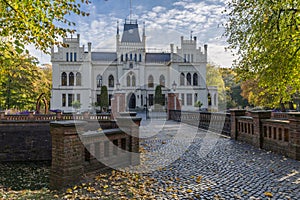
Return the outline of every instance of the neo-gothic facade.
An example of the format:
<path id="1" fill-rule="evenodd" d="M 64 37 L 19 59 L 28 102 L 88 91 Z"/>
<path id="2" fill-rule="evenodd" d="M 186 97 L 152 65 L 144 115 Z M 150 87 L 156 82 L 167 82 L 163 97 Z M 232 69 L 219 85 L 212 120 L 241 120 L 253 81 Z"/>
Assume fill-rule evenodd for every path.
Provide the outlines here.
<path id="1" fill-rule="evenodd" d="M 216 109 L 218 104 L 217 91 L 215 87 L 206 87 L 207 44 L 203 49 L 197 46 L 197 38 L 195 37 L 185 40 L 182 36 L 180 46 L 175 49 L 173 44 L 170 44 L 170 52 L 148 52 L 146 49 L 146 43 L 145 26 L 142 35 L 140 35 L 137 21 L 129 20 L 125 20 L 122 36 L 117 27 L 116 42 L 116 52 L 110 52 L 92 51 L 92 44 L 88 42 L 88 47 L 80 46 L 80 36 L 78 33 L 77 38 L 66 38 L 62 41 L 69 47 L 59 47 L 56 53 L 53 48 L 51 54 L 51 59 L 53 71 L 53 85 L 51 103 L 51 109 L 58 109 L 66 112 L 70 112 L 74 111 L 71 105 L 73 101 L 77 100 L 81 102 L 81 111 L 91 110 L 93 104 L 100 100 L 101 85 L 106 85 L 108 89 L 109 99 L 111 99 L 117 87 L 126 93 L 127 108 L 142 108 L 147 104 L 150 108 L 154 103 L 155 87 L 161 84 L 163 96 L 167 97 L 167 93 L 172 89 L 172 85 L 176 84 L 176 92 L 181 100 L 182 110 L 196 110 L 194 104 L 197 100 L 204 104 L 202 107 Z"/>

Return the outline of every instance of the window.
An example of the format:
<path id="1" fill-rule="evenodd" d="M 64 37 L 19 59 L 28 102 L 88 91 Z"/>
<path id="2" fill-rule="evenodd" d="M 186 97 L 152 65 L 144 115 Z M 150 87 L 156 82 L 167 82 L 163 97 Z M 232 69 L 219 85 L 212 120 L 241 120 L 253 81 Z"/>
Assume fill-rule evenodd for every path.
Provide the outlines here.
<path id="1" fill-rule="evenodd" d="M 180 85 L 183 86 L 185 82 L 185 75 L 186 74 L 182 73 L 180 75 Z"/>
<path id="2" fill-rule="evenodd" d="M 97 75 L 96 80 L 97 84 L 97 88 L 100 88 L 102 85 L 102 77 L 99 73 L 99 75 Z"/>
<path id="3" fill-rule="evenodd" d="M 136 85 L 136 79 L 134 75 L 132 77 L 132 86 L 135 87 Z"/>
<path id="4" fill-rule="evenodd" d="M 108 83 L 109 87 L 114 87 L 114 79 L 113 75 L 110 75 L 108 78 Z"/>
<path id="5" fill-rule="evenodd" d="M 148 86 L 149 88 L 153 88 L 154 86 L 154 80 L 152 75 L 151 74 L 148 78 Z"/>
<path id="6" fill-rule="evenodd" d="M 142 60 L 142 56 L 143 55 L 139 54 L 139 62 L 143 61 Z"/>
<path id="7" fill-rule="evenodd" d="M 74 76 L 73 72 L 70 72 L 69 75 L 69 86 L 74 86 Z"/>
<path id="8" fill-rule="evenodd" d="M 80 98 L 80 94 L 77 94 L 77 96 L 76 100 L 79 102 L 81 102 Z"/>
<path id="9" fill-rule="evenodd" d="M 133 64 L 134 63 L 130 62 L 129 67 L 131 70 L 133 68 Z"/>
<path id="10" fill-rule="evenodd" d="M 74 59 L 75 63 L 77 60 L 77 54 L 78 53 L 74 52 Z"/>
<path id="11" fill-rule="evenodd" d="M 96 99 L 97 104 L 99 105 L 101 100 L 101 95 L 99 94 L 97 94 Z"/>
<path id="12" fill-rule="evenodd" d="M 186 54 L 184 54 L 184 62 L 186 62 Z"/>
<path id="13" fill-rule="evenodd" d="M 187 105 L 190 106 L 192 105 L 192 94 L 187 94 Z"/>
<path id="14" fill-rule="evenodd" d="M 187 85 L 191 85 L 191 74 L 189 73 L 187 73 L 187 78 L 186 76 L 187 80 Z"/>
<path id="15" fill-rule="evenodd" d="M 74 102 L 74 94 L 68 94 L 68 107 L 71 107 L 72 105 L 73 100 Z"/>
<path id="16" fill-rule="evenodd" d="M 130 54 L 130 61 L 132 61 L 132 54 Z"/>
<path id="17" fill-rule="evenodd" d="M 160 85 L 161 87 L 165 87 L 165 79 L 164 75 L 161 75 L 160 78 Z"/>
<path id="18" fill-rule="evenodd" d="M 185 103 L 184 99 L 185 101 L 185 96 L 183 92 L 181 95 L 181 101 L 183 106 Z"/>
<path id="19" fill-rule="evenodd" d="M 188 56 L 187 59 L 189 63 L 190 61 L 190 54 L 186 55 Z"/>
<path id="20" fill-rule="evenodd" d="M 154 98 L 153 94 L 149 94 L 149 106 L 152 106 L 153 105 L 153 101 L 154 100 L 153 96 Z"/>
<path id="21" fill-rule="evenodd" d="M 116 139 L 114 140 L 113 141 L 113 145 L 114 143 L 113 150 L 113 155 L 117 155 L 118 149 L 118 140 Z"/>
<path id="22" fill-rule="evenodd" d="M 124 57 L 122 53 L 121 58 L 121 62 L 123 62 L 124 58 L 122 57 Z"/>
<path id="23" fill-rule="evenodd" d="M 68 63 L 69 59 L 69 53 L 67 51 L 66 56 L 66 60 Z"/>
<path id="24" fill-rule="evenodd" d="M 196 92 L 194 95 L 194 102 L 197 102 L 198 96 L 198 94 Z"/>
<path id="25" fill-rule="evenodd" d="M 74 61 L 73 60 L 73 55 L 71 51 L 70 53 L 70 62 Z"/>
<path id="26" fill-rule="evenodd" d="M 128 60 L 128 54 L 125 54 L 125 58 L 127 62 Z"/>
<path id="27" fill-rule="evenodd" d="M 193 75 L 193 85 L 196 86 L 198 85 L 198 75 L 199 74 L 195 73 Z"/>
<path id="28" fill-rule="evenodd" d="M 76 84 L 77 86 L 81 86 L 81 73 L 77 72 L 76 75 Z"/>
<path id="29" fill-rule="evenodd" d="M 63 72 L 61 75 L 61 84 L 62 86 L 66 86 L 67 84 L 67 76 L 66 72 Z"/>
<path id="30" fill-rule="evenodd" d="M 113 97 L 113 95 L 111 94 L 109 94 L 109 106 L 111 106 L 111 100 Z"/>
<path id="31" fill-rule="evenodd" d="M 137 59 L 137 54 L 135 54 L 134 56 L 134 60 L 136 63 Z"/>
<path id="32" fill-rule="evenodd" d="M 127 75 L 127 87 L 131 87 L 130 86 L 131 79 L 129 75 Z"/>
<path id="33" fill-rule="evenodd" d="M 62 107 L 65 107 L 66 105 L 66 94 L 62 94 Z"/>

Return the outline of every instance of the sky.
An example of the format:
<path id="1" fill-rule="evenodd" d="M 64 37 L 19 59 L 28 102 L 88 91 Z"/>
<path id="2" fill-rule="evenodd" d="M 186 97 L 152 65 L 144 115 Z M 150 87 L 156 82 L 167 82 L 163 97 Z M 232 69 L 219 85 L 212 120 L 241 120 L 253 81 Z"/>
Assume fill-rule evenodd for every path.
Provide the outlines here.
<path id="1" fill-rule="evenodd" d="M 208 44 L 208 61 L 222 67 L 231 67 L 233 58 L 230 51 L 225 51 L 225 47 L 228 46 L 226 39 L 223 35 L 224 31 L 223 25 L 226 21 L 222 12 L 225 8 L 225 4 L 227 0 L 131 0 L 132 19 L 137 19 L 139 24 L 140 34 L 142 33 L 143 23 L 145 23 L 146 37 L 146 49 L 151 52 L 160 51 L 170 52 L 170 43 L 180 47 L 180 37 L 184 36 L 185 39 L 189 39 L 191 35 L 197 37 L 198 46 L 202 48 L 204 44 Z M 92 51 L 115 51 L 115 43 L 117 27 L 117 22 L 119 22 L 120 32 L 122 35 L 124 20 L 130 16 L 130 0 L 91 0 L 91 4 L 83 7 L 84 10 L 90 13 L 89 17 L 69 16 L 72 21 L 76 22 L 76 26 L 73 27 L 80 36 L 80 45 L 87 47 L 88 42 L 92 42 Z M 50 63 L 50 56 L 45 54 L 29 46 L 30 53 L 39 59 L 40 64 Z"/>

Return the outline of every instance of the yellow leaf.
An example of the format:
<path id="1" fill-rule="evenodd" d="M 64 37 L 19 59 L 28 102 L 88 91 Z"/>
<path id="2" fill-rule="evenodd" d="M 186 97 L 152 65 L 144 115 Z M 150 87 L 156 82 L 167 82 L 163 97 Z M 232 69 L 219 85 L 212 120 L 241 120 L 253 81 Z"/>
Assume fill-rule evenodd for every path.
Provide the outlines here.
<path id="1" fill-rule="evenodd" d="M 264 192 L 264 195 L 268 197 L 273 197 L 273 194 L 270 192 Z"/>
<path id="2" fill-rule="evenodd" d="M 109 187 L 108 185 L 104 185 L 103 188 L 105 189 Z"/>
<path id="3" fill-rule="evenodd" d="M 66 193 L 70 193 L 71 194 L 72 193 L 72 189 L 70 188 L 69 187 L 66 191 Z"/>
<path id="4" fill-rule="evenodd" d="M 187 189 L 186 192 L 189 193 L 194 192 L 190 189 Z"/>

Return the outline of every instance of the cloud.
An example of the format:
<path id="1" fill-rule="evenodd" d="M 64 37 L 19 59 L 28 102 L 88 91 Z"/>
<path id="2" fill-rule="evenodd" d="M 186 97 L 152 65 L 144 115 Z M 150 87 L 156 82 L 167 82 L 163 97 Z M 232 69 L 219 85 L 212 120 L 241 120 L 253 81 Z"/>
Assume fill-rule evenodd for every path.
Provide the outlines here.
<path id="1" fill-rule="evenodd" d="M 135 13 L 139 13 L 133 16 L 138 19 L 141 34 L 142 30 L 142 22 L 146 23 L 147 47 L 161 49 L 165 50 L 169 49 L 169 43 L 180 43 L 180 35 L 186 38 L 190 38 L 190 32 L 193 31 L 193 36 L 197 36 L 198 45 L 209 44 L 209 58 L 222 66 L 231 66 L 232 56 L 223 49 L 226 45 L 226 38 L 222 37 L 224 30 L 221 25 L 225 19 L 222 13 L 224 9 L 224 3 L 229 0 L 207 0 L 205 1 L 187 0 L 171 2 L 169 5 L 157 3 L 154 7 L 149 7 L 147 3 L 142 3 L 139 5 L 134 5 Z M 119 21 L 120 32 L 122 33 L 124 20 L 124 13 L 129 14 L 129 10 L 125 11 L 121 10 L 120 6 L 113 9 L 108 10 L 104 13 L 103 9 L 99 10 L 99 5 L 94 4 L 88 9 L 91 14 L 88 18 L 78 18 L 76 30 L 81 36 L 81 45 L 87 45 L 88 42 L 92 42 L 92 49 L 99 51 L 115 51 L 115 38 L 117 26 L 117 21 Z"/>

